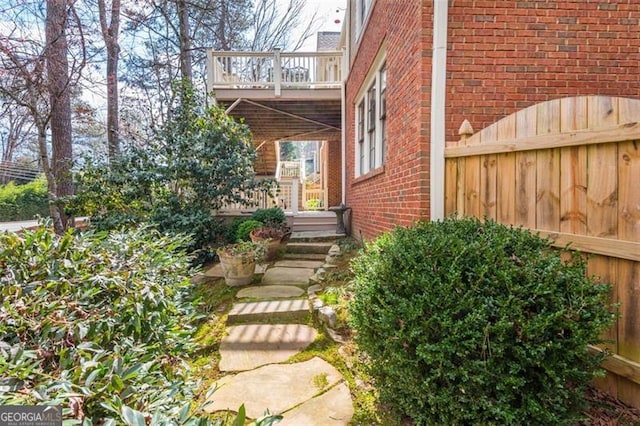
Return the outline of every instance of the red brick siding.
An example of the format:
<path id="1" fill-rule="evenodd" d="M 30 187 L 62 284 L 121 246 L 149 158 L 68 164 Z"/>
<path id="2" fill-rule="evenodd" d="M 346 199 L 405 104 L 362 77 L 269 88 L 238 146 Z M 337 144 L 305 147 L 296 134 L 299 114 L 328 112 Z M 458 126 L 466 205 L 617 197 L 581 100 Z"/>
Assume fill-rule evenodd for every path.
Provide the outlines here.
<path id="1" fill-rule="evenodd" d="M 640 97 L 640 0 L 609 1 L 599 0 L 548 1 L 478 0 L 449 0 L 446 117 L 447 141 L 458 141 L 458 128 L 464 119 L 468 119 L 476 131 L 516 111 L 539 102 L 569 96 L 597 94 Z M 356 237 L 370 238 L 397 225 L 405 225 L 429 216 L 429 140 L 432 22 L 432 0 L 376 0 L 369 22 L 355 55 L 347 84 L 346 119 L 347 204 L 353 207 L 353 229 Z M 384 171 L 368 179 L 354 179 L 355 161 L 355 100 L 377 52 L 385 38 L 387 47 L 388 87 L 388 153 Z"/>
<path id="2" fill-rule="evenodd" d="M 352 207 L 352 231 L 355 237 L 370 238 L 397 225 L 410 225 L 416 218 L 428 215 L 428 176 L 429 154 L 428 132 L 429 126 L 428 103 L 429 96 L 428 86 L 423 86 L 425 73 L 430 73 L 430 53 L 426 59 L 423 54 L 431 44 L 431 6 L 421 7 L 418 1 L 404 0 L 400 1 L 378 0 L 375 4 L 352 67 L 346 89 L 347 147 L 346 151 L 347 173 L 347 204 Z M 355 109 L 356 97 L 376 55 L 385 39 L 387 44 L 387 154 L 385 166 L 370 175 L 355 179 Z"/>
<path id="3" fill-rule="evenodd" d="M 568 96 L 599 94 L 630 97 L 639 97 L 640 90 L 640 0 L 608 1 L 598 0 L 548 1 L 506 1 L 454 0 L 450 2 L 449 15 L 446 116 L 448 141 L 458 140 L 457 131 L 463 120 L 468 118 L 476 132 L 503 117 L 535 103 Z"/>
<path id="4" fill-rule="evenodd" d="M 342 201 L 342 172 L 341 149 L 341 139 L 339 135 L 336 139 L 331 139 L 326 142 L 328 151 L 327 153 L 328 161 L 327 167 L 328 171 L 328 178 L 327 182 L 328 190 L 328 205 L 327 207 L 339 205 Z"/>

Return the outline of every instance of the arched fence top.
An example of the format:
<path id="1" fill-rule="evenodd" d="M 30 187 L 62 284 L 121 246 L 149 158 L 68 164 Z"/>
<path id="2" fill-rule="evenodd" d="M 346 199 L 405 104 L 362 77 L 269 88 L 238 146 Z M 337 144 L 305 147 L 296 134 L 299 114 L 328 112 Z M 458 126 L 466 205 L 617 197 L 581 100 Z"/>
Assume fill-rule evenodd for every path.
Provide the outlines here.
<path id="1" fill-rule="evenodd" d="M 461 140 L 446 149 L 446 157 L 455 157 L 481 154 L 487 152 L 497 153 L 522 151 L 549 148 L 556 146 L 573 146 L 615 142 L 640 139 L 640 99 L 605 96 L 580 96 L 552 100 L 531 106 L 508 116 L 474 134 L 469 134 L 470 124 L 465 123 L 460 127 L 468 130 L 461 132 Z"/>

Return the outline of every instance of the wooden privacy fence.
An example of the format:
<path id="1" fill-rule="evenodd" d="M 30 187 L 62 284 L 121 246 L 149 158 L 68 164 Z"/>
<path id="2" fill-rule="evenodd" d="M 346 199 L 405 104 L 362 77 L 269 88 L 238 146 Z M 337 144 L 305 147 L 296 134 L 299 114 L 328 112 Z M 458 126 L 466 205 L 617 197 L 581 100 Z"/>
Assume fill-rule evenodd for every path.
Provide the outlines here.
<path id="1" fill-rule="evenodd" d="M 640 406 L 640 100 L 601 96 L 587 96 L 554 100 L 532 106 L 509 116 L 474 134 L 468 122 L 462 124 L 460 141 L 446 148 L 445 207 L 447 214 L 493 218 L 502 223 L 523 226 L 551 238 L 557 246 L 563 247 L 570 243 L 571 247 L 590 254 L 587 271 L 614 285 L 612 298 L 620 304 L 620 318 L 605 337 L 614 342 L 606 346 L 613 354 L 603 365 L 612 373 L 598 384 L 610 393 L 635 406 Z"/>

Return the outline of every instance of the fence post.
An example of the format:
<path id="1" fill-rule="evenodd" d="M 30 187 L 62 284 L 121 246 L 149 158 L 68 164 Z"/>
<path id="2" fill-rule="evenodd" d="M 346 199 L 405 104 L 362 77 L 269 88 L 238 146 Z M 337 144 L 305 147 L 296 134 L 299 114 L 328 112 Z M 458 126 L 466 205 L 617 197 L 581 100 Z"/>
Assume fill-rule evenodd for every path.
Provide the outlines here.
<path id="1" fill-rule="evenodd" d="M 281 95 L 282 68 L 281 63 L 281 53 L 280 48 L 274 48 L 274 69 L 275 97 L 280 97 Z"/>

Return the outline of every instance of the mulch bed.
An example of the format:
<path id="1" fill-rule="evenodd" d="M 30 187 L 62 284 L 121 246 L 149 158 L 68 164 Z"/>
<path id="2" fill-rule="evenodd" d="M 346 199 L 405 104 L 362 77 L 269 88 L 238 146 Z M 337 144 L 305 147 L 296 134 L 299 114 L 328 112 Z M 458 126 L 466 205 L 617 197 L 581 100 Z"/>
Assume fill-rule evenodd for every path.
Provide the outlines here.
<path id="1" fill-rule="evenodd" d="M 578 426 L 636 426 L 640 425 L 640 409 L 634 408 L 629 406 L 607 394 L 597 389 L 589 387 L 586 393 L 586 397 L 590 405 L 588 410 L 584 413 L 588 419 L 578 424 Z"/>

